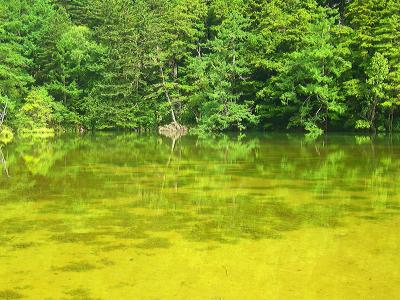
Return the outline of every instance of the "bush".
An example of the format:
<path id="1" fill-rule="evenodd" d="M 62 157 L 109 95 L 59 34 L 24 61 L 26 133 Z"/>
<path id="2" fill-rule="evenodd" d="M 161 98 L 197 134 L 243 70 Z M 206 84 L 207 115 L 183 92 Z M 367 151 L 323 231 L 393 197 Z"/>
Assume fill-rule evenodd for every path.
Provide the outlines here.
<path id="1" fill-rule="evenodd" d="M 18 114 L 18 131 L 23 133 L 32 132 L 32 133 L 39 132 L 47 132 L 63 126 L 71 126 L 77 123 L 78 119 L 76 115 L 68 110 L 65 106 L 60 103 L 55 101 L 52 96 L 50 96 L 45 88 L 34 88 L 29 93 L 25 100 L 25 101 Z"/>

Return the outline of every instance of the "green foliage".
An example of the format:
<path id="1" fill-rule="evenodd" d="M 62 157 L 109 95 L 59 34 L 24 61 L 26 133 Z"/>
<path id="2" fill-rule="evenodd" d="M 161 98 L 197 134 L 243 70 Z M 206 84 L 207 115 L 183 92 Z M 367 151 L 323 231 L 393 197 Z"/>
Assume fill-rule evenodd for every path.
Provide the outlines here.
<path id="1" fill-rule="evenodd" d="M 25 100 L 25 104 L 21 107 L 19 119 L 22 121 L 23 128 L 35 129 L 36 128 L 45 128 L 49 127 L 52 120 L 52 112 L 51 103 L 53 100 L 48 94 L 46 90 L 42 88 L 43 89 L 35 89 L 30 92 Z"/>
<path id="2" fill-rule="evenodd" d="M 265 99 L 266 105 L 262 102 L 261 107 L 266 111 L 272 105 L 280 107 L 282 112 L 289 117 L 288 126 L 300 126 L 310 132 L 320 132 L 322 127 L 327 128 L 329 119 L 337 119 L 347 110 L 340 84 L 342 74 L 350 68 L 351 64 L 347 59 L 349 51 L 345 44 L 341 42 L 341 35 L 345 33 L 341 26 L 335 26 L 336 19 L 330 10 L 315 7 L 310 19 L 305 19 L 306 24 L 301 24 L 301 29 L 305 35 L 295 42 L 300 46 L 295 48 L 288 48 L 286 53 L 281 54 L 271 66 L 276 70 L 265 88 L 259 92 L 259 96 Z M 271 117 L 267 113 L 266 118 Z"/>
<path id="3" fill-rule="evenodd" d="M 358 84 L 357 102 L 353 104 L 358 115 L 369 122 L 369 127 L 374 130 L 379 126 L 385 126 L 388 130 L 392 130 L 393 118 L 399 102 L 400 88 L 400 79 L 399 75 L 400 65 L 400 28 L 399 24 L 400 8 L 400 4 L 398 1 L 386 0 L 382 1 L 372 0 L 361 1 L 357 0 L 349 3 L 347 20 L 354 31 L 354 36 L 350 43 L 353 50 L 354 69 L 352 76 L 359 81 L 353 79 L 353 83 Z"/>
<path id="4" fill-rule="evenodd" d="M 374 55 L 371 60 L 370 66 L 368 68 L 366 72 L 367 76 L 367 87 L 368 99 L 373 110 L 375 110 L 378 103 L 383 104 L 386 97 L 386 92 L 388 88 L 386 82 L 388 78 L 389 72 L 389 68 L 387 59 L 381 54 L 377 52 Z M 371 116 L 370 118 L 370 122 L 374 122 L 374 116 L 375 112 L 370 112 Z"/>
<path id="5" fill-rule="evenodd" d="M 138 130 L 151 128 L 174 121 L 194 127 L 194 131 L 205 133 L 254 128 L 299 128 L 316 136 L 327 130 L 348 129 L 393 131 L 399 128 L 400 78 L 400 2 L 393 0 L 286 0 L 92 0 L 0 0 L 0 103 L 8 105 L 7 125 L 15 129 L 55 128 L 80 126 L 90 129 L 121 129 Z"/>
<path id="6" fill-rule="evenodd" d="M 20 132 L 32 132 L 46 130 L 44 129 L 56 128 L 62 125 L 74 123 L 76 117 L 65 108 L 62 104 L 55 101 L 44 88 L 34 88 L 29 93 L 25 100 L 25 102 L 22 106 L 19 112 L 18 119 L 20 123 Z"/>
<path id="7" fill-rule="evenodd" d="M 192 95 L 191 94 L 192 101 L 191 112 L 195 112 L 200 131 L 221 131 L 234 128 L 242 131 L 249 125 L 253 125 L 257 123 L 257 118 L 253 113 L 253 101 L 249 100 L 245 101 L 243 96 L 250 72 L 246 60 L 247 51 L 250 35 L 247 31 L 250 25 L 250 20 L 245 17 L 238 11 L 232 11 L 219 24 L 214 26 L 212 30 L 216 32 L 215 38 L 209 41 L 204 47 L 208 49 L 208 53 L 199 56 L 192 60 L 188 68 L 191 72 L 189 76 L 192 83 L 191 89 Z"/>
<path id="8" fill-rule="evenodd" d="M 4 0 L 0 0 L 0 97 L 6 97 L 12 100 L 18 100 L 26 91 L 28 85 L 33 82 L 33 78 L 29 75 L 27 70 L 31 60 L 25 56 L 22 38 L 19 34 L 22 25 L 17 18 L 16 11 L 18 7 L 17 3 Z"/>
<path id="9" fill-rule="evenodd" d="M 56 44 L 56 49 L 53 53 L 53 67 L 49 77 L 46 86 L 49 92 L 57 99 L 62 99 L 63 104 L 73 111 L 79 111 L 79 102 L 82 97 L 85 96 L 84 89 L 91 86 L 90 82 L 95 77 L 95 73 L 102 71 L 102 67 L 98 65 L 98 60 L 102 56 L 103 49 L 91 40 L 91 32 L 87 27 L 81 26 L 70 26 L 60 37 Z"/>
<path id="10" fill-rule="evenodd" d="M 371 128 L 371 126 L 370 122 L 369 122 L 365 120 L 357 120 L 355 124 L 355 128 L 358 129 L 367 129 Z"/>
<path id="11" fill-rule="evenodd" d="M 55 0 L 56 4 L 57 3 L 67 11 L 71 19 L 75 24 L 80 25 L 86 25 L 88 21 L 87 15 L 88 11 L 89 0 Z"/>

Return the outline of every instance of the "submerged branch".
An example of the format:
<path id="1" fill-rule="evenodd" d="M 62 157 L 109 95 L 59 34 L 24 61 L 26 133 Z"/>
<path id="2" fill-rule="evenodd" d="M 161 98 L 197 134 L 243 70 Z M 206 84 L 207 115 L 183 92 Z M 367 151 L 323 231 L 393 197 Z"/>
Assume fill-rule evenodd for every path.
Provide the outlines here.
<path id="1" fill-rule="evenodd" d="M 0 161 L 3 167 L 3 170 L 7 177 L 10 177 L 9 174 L 7 166 L 7 162 L 6 161 L 3 153 L 1 147 L 0 149 Z"/>

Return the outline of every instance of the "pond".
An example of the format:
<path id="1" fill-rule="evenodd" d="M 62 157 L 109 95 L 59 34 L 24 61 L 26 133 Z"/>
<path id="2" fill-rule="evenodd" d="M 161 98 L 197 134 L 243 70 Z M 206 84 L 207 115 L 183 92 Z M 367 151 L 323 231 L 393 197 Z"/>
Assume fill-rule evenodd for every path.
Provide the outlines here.
<path id="1" fill-rule="evenodd" d="M 0 183 L 0 299 L 326 299 L 396 299 L 400 292 L 400 137 L 332 135 L 313 141 L 296 134 L 250 134 L 246 136 L 223 136 L 205 139 L 187 136 L 175 141 L 155 135 L 121 134 L 111 133 L 79 136 L 67 136 L 46 140 L 18 140 L 2 149 L 4 160 Z"/>

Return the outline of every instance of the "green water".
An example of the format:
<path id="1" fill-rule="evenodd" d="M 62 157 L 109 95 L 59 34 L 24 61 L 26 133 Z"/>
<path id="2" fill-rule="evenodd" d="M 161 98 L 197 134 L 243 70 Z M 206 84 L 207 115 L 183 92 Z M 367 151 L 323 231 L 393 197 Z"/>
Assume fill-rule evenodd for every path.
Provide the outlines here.
<path id="1" fill-rule="evenodd" d="M 209 139 L 199 139 L 187 136 L 175 141 L 155 135 L 117 134 L 100 134 L 40 140 L 18 140 L 2 149 L 6 164 L 0 179 L 0 299 L 299 299 L 397 299 L 400 292 L 400 137 L 375 137 L 334 135 L 315 141 L 309 141 L 301 135 L 248 135 L 244 137 L 228 136 Z"/>

